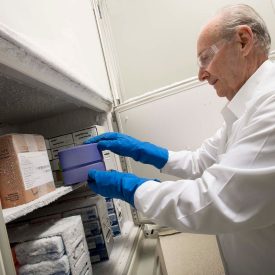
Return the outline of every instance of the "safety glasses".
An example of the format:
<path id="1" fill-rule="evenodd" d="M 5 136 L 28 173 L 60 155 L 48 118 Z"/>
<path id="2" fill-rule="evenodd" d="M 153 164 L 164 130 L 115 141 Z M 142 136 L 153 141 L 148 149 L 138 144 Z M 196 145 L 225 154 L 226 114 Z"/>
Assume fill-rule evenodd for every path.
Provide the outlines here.
<path id="1" fill-rule="evenodd" d="M 198 66 L 201 68 L 206 68 L 212 61 L 217 53 L 218 53 L 225 41 L 225 39 L 223 39 L 219 41 L 203 51 L 198 57 L 197 60 Z"/>

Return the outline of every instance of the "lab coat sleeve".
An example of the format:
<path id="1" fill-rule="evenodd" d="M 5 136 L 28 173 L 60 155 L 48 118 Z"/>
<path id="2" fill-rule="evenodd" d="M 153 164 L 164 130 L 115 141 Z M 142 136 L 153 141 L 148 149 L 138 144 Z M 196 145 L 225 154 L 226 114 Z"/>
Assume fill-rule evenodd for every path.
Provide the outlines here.
<path id="1" fill-rule="evenodd" d="M 254 108 L 243 125 L 239 125 L 240 129 L 236 133 L 234 140 L 228 147 L 226 153 L 219 156 L 219 161 L 207 168 L 199 178 L 193 180 L 163 181 L 165 182 L 147 181 L 136 190 L 135 197 L 135 205 L 138 210 L 158 224 L 172 227 L 183 232 L 205 233 L 210 234 L 227 233 L 245 230 L 252 230 L 268 226 L 275 223 L 275 217 L 274 213 L 275 205 L 275 113 L 275 95 Z M 195 166 L 199 166 L 197 158 Z M 238 127 L 237 123 L 234 127 Z"/>
<path id="2" fill-rule="evenodd" d="M 194 179 L 200 177 L 205 169 L 209 167 L 217 161 L 217 153 L 219 146 L 220 141 L 223 139 L 226 131 L 226 124 L 220 129 L 218 130 L 214 136 L 204 141 L 201 147 L 194 152 L 185 150 L 180 152 L 169 151 L 169 156 L 167 164 L 161 169 L 161 172 L 167 174 L 179 177 L 180 178 L 190 179 Z"/>

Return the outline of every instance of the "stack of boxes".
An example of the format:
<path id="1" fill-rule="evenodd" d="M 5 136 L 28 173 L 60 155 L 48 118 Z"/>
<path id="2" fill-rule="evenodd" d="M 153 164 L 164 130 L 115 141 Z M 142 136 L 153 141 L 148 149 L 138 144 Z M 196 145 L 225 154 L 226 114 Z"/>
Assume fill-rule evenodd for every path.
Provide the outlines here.
<path id="1" fill-rule="evenodd" d="M 50 160 L 54 178 L 55 184 L 58 187 L 63 185 L 62 176 L 58 155 L 58 152 L 61 150 L 71 148 L 83 144 L 84 141 L 91 137 L 99 135 L 105 132 L 104 126 L 94 125 L 90 127 L 82 130 L 81 130 L 68 134 L 50 138 L 47 142 L 48 146 L 47 148 L 48 150 Z M 114 162 L 112 154 L 108 151 L 104 151 L 103 154 L 104 161 L 106 168 L 106 170 L 117 169 Z"/>
<path id="2" fill-rule="evenodd" d="M 119 204 L 118 202 L 115 206 L 115 202 L 113 199 L 109 198 L 105 198 L 106 204 L 107 204 L 108 214 L 110 221 L 111 229 L 113 233 L 113 236 L 117 236 L 121 234 L 121 231 L 120 226 L 122 222 L 122 214 L 120 206 L 119 208 Z"/>
<path id="3" fill-rule="evenodd" d="M 104 127 L 97 125 L 90 126 L 91 127 L 68 134 L 61 136 L 51 138 L 48 142 L 49 148 L 51 148 L 49 154 L 52 158 L 51 163 L 56 186 L 61 186 L 63 185 L 61 168 L 58 156 L 58 152 L 61 150 L 71 148 L 83 144 L 83 142 L 89 138 L 99 135 L 105 132 Z M 121 212 L 118 207 L 115 207 L 112 199 L 106 198 L 106 200 L 112 232 L 115 237 L 121 233 L 120 224 L 121 216 Z M 106 168 L 106 170 L 117 169 L 115 165 L 112 153 L 109 151 L 103 151 L 103 157 Z"/>
<path id="4" fill-rule="evenodd" d="M 121 234 L 122 215 L 121 210 L 119 203 L 119 200 L 115 200 L 108 198 L 104 198 L 95 194 L 90 188 L 85 185 L 81 187 L 73 193 L 68 194 L 62 198 L 62 201 L 74 201 L 81 205 L 85 205 L 91 203 L 96 203 L 97 211 L 98 215 L 93 215 L 94 211 L 90 212 L 90 217 L 87 219 L 85 212 L 88 208 L 81 208 L 66 212 L 63 216 L 77 214 L 81 215 L 83 221 L 85 233 L 90 253 L 92 263 L 100 262 L 109 259 L 112 248 L 113 241 L 115 240 L 112 238 Z M 83 201 L 83 203 L 79 202 Z"/>
<path id="5" fill-rule="evenodd" d="M 110 222 L 105 201 L 101 196 L 90 196 L 78 199 L 74 203 L 76 209 L 68 210 L 63 213 L 63 217 L 74 215 L 80 215 L 82 219 L 83 224 L 86 238 L 90 255 L 91 262 L 94 263 L 109 259 L 113 245 L 114 240 L 110 226 Z"/>
<path id="6" fill-rule="evenodd" d="M 4 138 L 0 137 L 0 180 L 2 207 L 10 207 L 31 201 L 48 192 L 55 190 L 53 179 L 57 187 L 63 184 L 58 155 L 59 150 L 76 146 L 82 144 L 86 139 L 100 134 L 104 132 L 104 127 L 96 125 L 83 130 L 46 140 L 42 136 L 36 135 L 24 135 L 14 134 Z M 22 223 L 29 226 L 31 232 L 34 225 L 49 222 L 57 222 L 61 219 L 77 215 L 81 217 L 83 223 L 86 240 L 91 262 L 94 263 L 109 259 L 114 240 L 113 237 L 120 234 L 121 211 L 116 207 L 113 199 L 107 198 L 105 199 L 95 194 L 86 186 L 61 198 L 56 202 L 46 207 L 39 209 L 25 217 L 17 220 L 10 228 L 16 228 Z M 103 155 L 106 170 L 117 169 L 111 152 L 105 151 Z M 27 175 L 28 167 L 31 161 L 33 171 Z M 19 240 L 21 242 L 29 241 L 28 238 Z M 8 160 L 8 164 L 4 162 Z"/>
<path id="7" fill-rule="evenodd" d="M 17 264 L 17 274 L 21 275 L 34 274 L 63 274 L 80 275 L 78 274 L 92 275 L 92 268 L 88 252 L 88 248 L 84 233 L 83 225 L 80 216 L 74 216 L 67 218 L 61 219 L 57 221 L 37 223 L 35 224 L 26 224 L 22 226 L 15 227 L 9 230 L 9 237 L 11 244 L 14 244 L 14 250 L 16 258 L 19 264 Z"/>
<path id="8" fill-rule="evenodd" d="M 23 217 L 15 222 L 17 224 L 10 224 L 11 228 L 20 224 L 33 224 L 42 223 L 46 221 L 56 221 L 60 219 L 77 215 L 80 216 L 83 224 L 84 230 L 91 262 L 94 263 L 110 259 L 109 258 L 113 247 L 114 240 L 112 232 L 106 203 L 104 198 L 98 195 L 96 195 L 88 188 L 84 186 L 79 190 L 75 190 L 75 192 L 67 194 L 54 203 L 38 210 L 28 215 L 28 217 Z"/>

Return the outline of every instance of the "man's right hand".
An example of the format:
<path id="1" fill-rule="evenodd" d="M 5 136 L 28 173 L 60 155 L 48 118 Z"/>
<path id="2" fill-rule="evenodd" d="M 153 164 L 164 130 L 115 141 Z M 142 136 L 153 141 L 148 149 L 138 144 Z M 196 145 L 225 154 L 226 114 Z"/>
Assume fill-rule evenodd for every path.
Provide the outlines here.
<path id="1" fill-rule="evenodd" d="M 103 150 L 109 150 L 119 155 L 124 156 L 130 157 L 137 161 L 139 161 L 145 164 L 150 164 L 154 166 L 159 169 L 163 168 L 166 163 L 167 163 L 168 159 L 168 150 L 157 146 L 148 142 L 143 142 L 124 134 L 113 132 L 109 132 L 89 139 L 84 142 L 85 144 L 94 143 L 98 143 L 98 149 L 102 151 Z"/>

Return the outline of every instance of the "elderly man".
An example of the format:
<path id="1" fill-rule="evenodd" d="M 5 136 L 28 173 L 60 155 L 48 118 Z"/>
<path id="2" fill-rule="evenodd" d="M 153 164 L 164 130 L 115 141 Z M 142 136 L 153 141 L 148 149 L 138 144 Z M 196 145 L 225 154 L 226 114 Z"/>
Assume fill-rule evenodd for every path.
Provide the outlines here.
<path id="1" fill-rule="evenodd" d="M 87 141 L 87 143 L 98 142 L 98 147 L 102 150 L 108 149 L 118 154 L 131 157 L 136 160 L 159 168 L 162 172 L 180 177 L 181 180 L 160 182 L 156 180 L 140 178 L 132 174 L 121 173 L 116 171 L 107 172 L 89 171 L 89 184 L 92 189 L 102 195 L 122 199 L 129 202 L 145 215 L 160 224 L 172 227 L 183 232 L 216 234 L 224 261 L 225 270 L 229 274 L 275 274 L 275 126 L 275 65 L 267 59 L 271 41 L 269 34 L 261 17 L 248 5 L 234 5 L 222 9 L 202 30 L 199 36 L 197 46 L 199 70 L 198 76 L 201 81 L 207 80 L 209 84 L 214 86 L 218 96 L 227 98 L 230 102 L 223 108 L 224 124 L 214 136 L 205 141 L 201 147 L 194 152 L 187 151 L 173 152 L 149 143 L 139 141 L 131 137 L 117 133 L 107 133 Z"/>

